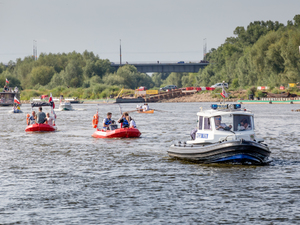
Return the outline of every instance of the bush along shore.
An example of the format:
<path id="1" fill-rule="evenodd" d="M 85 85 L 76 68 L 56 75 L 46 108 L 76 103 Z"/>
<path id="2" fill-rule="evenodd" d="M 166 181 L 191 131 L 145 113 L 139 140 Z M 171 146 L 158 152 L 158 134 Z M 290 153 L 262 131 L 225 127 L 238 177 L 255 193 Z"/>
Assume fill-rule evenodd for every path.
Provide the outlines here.
<path id="1" fill-rule="evenodd" d="M 21 91 L 21 102 L 24 104 L 29 103 L 31 97 L 39 97 L 42 95 L 49 95 L 51 92 L 53 97 L 59 97 L 62 95 L 65 97 L 76 97 L 83 101 L 87 103 L 108 102 L 113 102 L 120 92 L 122 90 L 118 87 L 116 87 L 109 89 L 108 88 L 104 95 L 103 92 L 96 92 L 96 90 L 79 88 L 72 88 L 58 87 L 52 90 L 48 90 L 41 88 L 38 90 L 34 90 L 30 89 Z M 272 88 L 268 88 L 268 90 L 259 90 L 254 86 L 247 89 L 238 89 L 230 88 L 225 90 L 228 94 L 228 98 L 226 98 L 226 101 L 230 101 L 247 100 L 251 96 L 255 99 L 259 99 L 268 97 L 277 98 L 275 97 L 282 98 L 282 96 L 293 97 L 300 96 L 300 91 L 298 87 L 295 87 L 282 90 L 277 87 Z M 223 101 L 223 97 L 221 95 L 222 89 L 220 88 L 212 91 L 203 91 L 195 92 L 195 94 L 168 99 L 163 99 L 158 102 L 216 102 Z M 134 96 L 135 90 L 131 89 L 123 89 L 121 95 L 121 96 L 130 98 Z"/>

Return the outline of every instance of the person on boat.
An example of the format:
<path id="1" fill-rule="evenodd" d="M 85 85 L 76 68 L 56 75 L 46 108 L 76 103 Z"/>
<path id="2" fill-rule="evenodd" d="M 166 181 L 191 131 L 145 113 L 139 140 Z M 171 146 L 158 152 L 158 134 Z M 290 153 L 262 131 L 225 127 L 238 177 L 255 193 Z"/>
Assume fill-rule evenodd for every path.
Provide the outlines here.
<path id="1" fill-rule="evenodd" d="M 9 87 L 8 89 L 7 85 L 5 85 L 3 91 L 5 92 L 9 91 Z"/>
<path id="2" fill-rule="evenodd" d="M 240 130 L 239 128 L 240 131 L 247 130 L 251 130 L 251 128 L 249 124 L 248 125 L 248 120 L 245 118 L 241 120 L 240 125 Z"/>
<path id="3" fill-rule="evenodd" d="M 132 128 L 136 128 L 136 124 L 134 120 L 132 119 L 134 118 L 129 118 L 131 119 L 130 122 L 130 126 L 128 127 Z"/>
<path id="4" fill-rule="evenodd" d="M 105 129 L 109 130 L 109 125 L 112 124 L 113 120 L 112 122 L 111 116 L 112 118 L 112 113 L 110 112 L 107 113 L 107 119 L 106 117 L 103 121 L 103 129 Z"/>
<path id="5" fill-rule="evenodd" d="M 147 103 L 144 103 L 143 110 L 144 112 L 149 110 L 149 107 Z"/>
<path id="6" fill-rule="evenodd" d="M 47 120 L 46 115 L 43 111 L 42 113 L 42 108 L 40 105 L 39 110 L 39 111 L 36 115 L 36 123 L 41 124 L 42 124 Z"/>
<path id="7" fill-rule="evenodd" d="M 130 124 L 131 119 L 128 113 L 126 112 L 125 112 L 118 121 L 118 123 L 122 123 L 122 128 L 127 128 L 131 125 Z"/>
<path id="8" fill-rule="evenodd" d="M 36 122 L 36 115 L 35 111 L 32 111 L 32 114 L 29 118 L 27 126 L 28 125 L 35 124 Z"/>
<path id="9" fill-rule="evenodd" d="M 53 121 L 55 121 L 55 120 L 51 115 L 50 117 L 50 113 L 47 113 L 46 116 L 47 121 L 45 123 L 49 124 L 49 125 L 53 126 Z"/>
<path id="10" fill-rule="evenodd" d="M 142 105 L 137 105 L 137 110 L 139 111 L 143 111 L 143 109 Z"/>
<path id="11" fill-rule="evenodd" d="M 215 118 L 215 122 L 216 130 L 227 131 L 231 130 L 232 126 L 233 125 L 228 125 L 228 127 L 225 123 L 221 123 L 221 118 L 222 120 L 221 116 L 216 116 Z"/>

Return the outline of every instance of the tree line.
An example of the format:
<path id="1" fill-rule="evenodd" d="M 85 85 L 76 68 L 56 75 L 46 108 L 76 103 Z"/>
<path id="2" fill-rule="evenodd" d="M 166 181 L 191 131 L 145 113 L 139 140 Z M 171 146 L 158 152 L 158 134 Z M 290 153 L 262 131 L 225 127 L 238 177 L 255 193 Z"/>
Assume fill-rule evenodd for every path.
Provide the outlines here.
<path id="1" fill-rule="evenodd" d="M 108 96 L 122 88 L 134 89 L 140 86 L 145 86 L 150 89 L 172 84 L 178 87 L 199 86 L 209 86 L 224 80 L 229 83 L 231 87 L 235 88 L 246 87 L 253 85 L 269 86 L 273 87 L 292 82 L 300 82 L 300 56 L 299 52 L 300 40 L 300 15 L 295 15 L 292 21 L 287 21 L 287 25 L 278 22 L 268 21 L 259 21 L 251 22 L 246 28 L 239 26 L 233 32 L 234 36 L 226 39 L 224 44 L 216 49 L 212 48 L 206 56 L 205 60 L 211 62 L 208 66 L 196 73 L 155 73 L 151 76 L 139 72 L 133 65 L 125 65 L 115 71 L 108 59 L 100 59 L 100 57 L 92 52 L 85 51 L 81 54 L 76 52 L 57 54 L 40 54 L 37 60 L 30 56 L 21 59 L 17 59 L 16 62 L 10 61 L 8 65 L 0 64 L 0 83 L 5 84 L 6 77 L 10 82 L 9 86 L 17 86 L 21 89 L 50 90 L 57 88 L 57 90 L 68 88 L 81 90 L 86 98 L 100 98 Z"/>

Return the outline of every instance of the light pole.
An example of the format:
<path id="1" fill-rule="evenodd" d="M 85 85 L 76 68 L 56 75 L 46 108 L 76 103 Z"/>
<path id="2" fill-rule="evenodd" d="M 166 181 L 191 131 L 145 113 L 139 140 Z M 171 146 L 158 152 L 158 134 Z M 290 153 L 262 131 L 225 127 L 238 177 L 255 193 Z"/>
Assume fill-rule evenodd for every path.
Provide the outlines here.
<path id="1" fill-rule="evenodd" d="M 206 60 L 206 55 L 207 47 L 206 42 L 206 38 L 204 38 L 203 41 L 204 45 L 203 43 L 203 60 Z"/>
<path id="2" fill-rule="evenodd" d="M 122 59 L 121 48 L 121 38 L 120 41 L 120 67 L 122 63 Z"/>
<path id="3" fill-rule="evenodd" d="M 37 59 L 37 41 L 35 40 L 33 40 L 33 55 L 35 62 Z"/>

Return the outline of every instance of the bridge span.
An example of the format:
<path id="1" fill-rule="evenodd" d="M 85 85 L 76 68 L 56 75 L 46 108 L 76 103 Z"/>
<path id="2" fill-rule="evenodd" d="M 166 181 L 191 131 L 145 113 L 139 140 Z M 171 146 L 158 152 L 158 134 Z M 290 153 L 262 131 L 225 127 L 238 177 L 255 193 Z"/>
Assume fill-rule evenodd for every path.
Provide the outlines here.
<path id="1" fill-rule="evenodd" d="M 120 67 L 126 65 L 132 65 L 136 67 L 139 72 L 146 73 L 156 72 L 160 73 L 179 72 L 187 72 L 196 73 L 201 69 L 202 69 L 209 64 L 208 62 L 192 63 L 186 63 L 182 62 L 174 63 L 161 63 L 157 62 L 159 63 L 135 63 L 117 64 L 113 63 L 110 65 L 116 69 L 116 70 Z"/>

